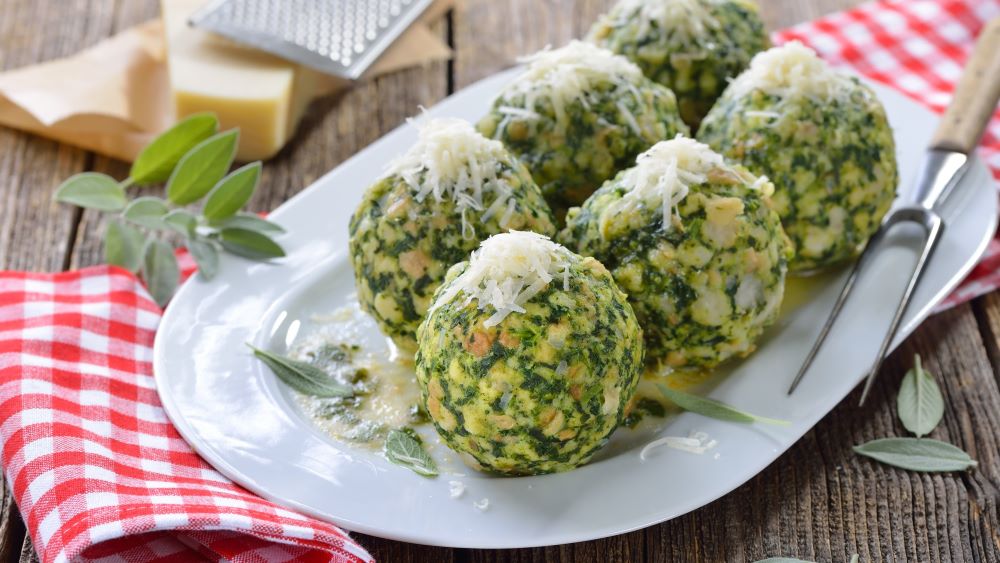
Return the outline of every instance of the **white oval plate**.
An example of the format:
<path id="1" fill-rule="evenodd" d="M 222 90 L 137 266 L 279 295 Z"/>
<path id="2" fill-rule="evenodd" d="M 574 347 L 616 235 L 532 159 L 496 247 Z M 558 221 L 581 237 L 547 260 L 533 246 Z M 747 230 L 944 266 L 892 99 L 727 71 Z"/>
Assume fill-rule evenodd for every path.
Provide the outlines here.
<path id="1" fill-rule="evenodd" d="M 274 266 L 226 256 L 214 281 L 191 280 L 179 292 L 167 310 L 156 338 L 154 368 L 159 393 L 170 419 L 193 448 L 227 477 L 268 499 L 356 531 L 404 541 L 453 547 L 506 548 L 570 543 L 627 532 L 682 515 L 726 494 L 765 468 L 837 404 L 859 381 L 873 354 L 906 269 L 912 262 L 911 239 L 896 237 L 900 244 L 878 260 L 794 398 L 784 393 L 831 306 L 845 272 L 813 278 L 788 295 L 785 314 L 767 334 L 757 353 L 728 369 L 732 374 L 715 378 L 710 396 L 755 413 L 791 421 L 789 426 L 743 425 L 716 421 L 688 413 L 667 417 L 658 432 L 620 430 L 593 463 L 568 473 L 535 477 L 490 478 L 446 459 L 443 470 L 466 474 L 428 479 L 391 464 L 375 453 L 333 440 L 316 429 L 296 406 L 289 391 L 247 352 L 245 341 L 280 352 L 312 326 L 310 315 L 333 311 L 353 293 L 353 279 L 347 253 L 348 220 L 363 192 L 390 159 L 405 151 L 415 139 L 414 129 L 404 125 L 368 147 L 276 210 L 270 217 L 289 229 L 279 240 L 290 254 Z M 943 211 L 947 227 L 898 340 L 909 334 L 974 265 L 995 230 L 998 200 L 987 171 L 977 161 Z M 919 158 L 937 120 L 932 113 L 894 91 L 874 84 L 895 129 L 904 192 L 909 188 Z M 515 69 L 482 81 L 448 98 L 428 112 L 431 116 L 455 116 L 474 121 L 486 112 L 490 101 Z M 639 461 L 639 448 L 657 435 L 687 436 L 692 431 L 703 431 L 719 444 L 703 455 L 664 448 Z M 449 498 L 449 480 L 462 480 L 468 491 L 459 499 Z M 491 502 L 487 511 L 478 511 L 471 503 L 486 498 Z M 437 446 L 436 458 L 456 457 Z"/>

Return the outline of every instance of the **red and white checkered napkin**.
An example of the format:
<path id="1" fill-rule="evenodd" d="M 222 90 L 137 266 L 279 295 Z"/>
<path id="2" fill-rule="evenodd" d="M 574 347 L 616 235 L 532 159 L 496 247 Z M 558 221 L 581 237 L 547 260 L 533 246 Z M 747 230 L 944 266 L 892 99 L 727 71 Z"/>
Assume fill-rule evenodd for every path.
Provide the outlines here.
<path id="1" fill-rule="evenodd" d="M 369 562 L 372 558 L 339 528 L 283 509 L 237 486 L 210 467 L 188 446 L 169 422 L 156 392 L 152 375 L 152 345 L 161 312 L 134 275 L 114 267 L 96 267 L 60 274 L 0 272 L 0 432 L 3 470 L 43 563 L 75 561 L 179 562 L 204 560 L 242 562 Z"/>
<path id="2" fill-rule="evenodd" d="M 189 561 L 200 557 L 230 561 L 370 561 L 370 556 L 337 528 L 278 507 L 234 485 L 199 458 L 169 424 L 156 393 L 151 372 L 152 341 L 161 313 L 137 280 L 127 272 L 110 266 L 60 274 L 0 273 L 0 435 L 3 441 L 2 466 L 43 561 Z M 988 18 L 1000 15 L 1000 0 L 893 0 L 867 5 L 777 33 L 777 42 L 798 39 L 816 48 L 827 60 L 848 66 L 895 87 L 939 112 L 945 107 L 979 29 Z M 983 262 L 945 304 L 950 307 L 1000 286 L 1000 242 L 994 240 Z M 1000 113 L 985 136 L 982 157 L 1000 179 Z"/>
<path id="3" fill-rule="evenodd" d="M 887 0 L 863 5 L 855 9 L 834 14 L 778 32 L 774 36 L 776 43 L 798 40 L 810 46 L 831 63 L 849 67 L 875 80 L 896 88 L 908 96 L 938 112 L 943 112 L 952 97 L 952 93 L 979 32 L 987 21 L 1000 16 L 1000 0 Z M 1000 288 L 1000 238 L 994 236 L 979 264 L 956 290 L 937 307 L 936 313 Z M 987 128 L 981 144 L 980 155 L 996 179 L 1000 180 L 1000 111 L 996 112 Z"/>

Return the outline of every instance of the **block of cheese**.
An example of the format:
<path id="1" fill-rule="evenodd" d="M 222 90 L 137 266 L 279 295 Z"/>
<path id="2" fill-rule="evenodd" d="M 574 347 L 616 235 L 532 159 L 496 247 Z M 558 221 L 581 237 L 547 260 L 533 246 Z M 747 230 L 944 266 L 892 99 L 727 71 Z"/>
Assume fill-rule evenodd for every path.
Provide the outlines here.
<path id="1" fill-rule="evenodd" d="M 218 115 L 222 129 L 240 127 L 241 137 L 237 159 L 242 161 L 266 159 L 277 153 L 291 137 L 307 105 L 316 97 L 346 86 L 345 81 L 240 45 L 187 25 L 188 17 L 204 4 L 206 0 L 160 0 L 168 49 L 168 65 L 175 112 L 178 118 L 198 112 L 210 111 Z"/>

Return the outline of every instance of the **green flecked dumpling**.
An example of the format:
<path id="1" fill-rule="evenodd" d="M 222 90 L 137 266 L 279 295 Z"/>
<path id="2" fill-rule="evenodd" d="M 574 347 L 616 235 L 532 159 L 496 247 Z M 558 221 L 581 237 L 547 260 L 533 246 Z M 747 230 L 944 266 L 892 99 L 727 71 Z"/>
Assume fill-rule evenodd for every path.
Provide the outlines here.
<path id="1" fill-rule="evenodd" d="M 526 165 L 556 214 L 560 215 L 570 206 L 579 204 L 607 179 L 632 162 L 635 156 L 656 142 L 689 130 L 681 120 L 673 93 L 643 76 L 639 68 L 624 58 L 588 43 L 573 41 L 560 49 L 541 52 L 529 58 L 527 69 L 495 99 L 489 113 L 479 121 L 478 128 L 485 136 L 500 140 Z"/>
<path id="2" fill-rule="evenodd" d="M 635 62 L 648 77 L 672 90 L 677 97 L 680 113 L 686 123 L 694 128 L 733 78 L 742 72 L 755 54 L 768 48 L 771 44 L 755 3 L 750 0 L 620 0 L 610 11 L 599 19 L 589 32 L 588 39 Z"/>
<path id="3" fill-rule="evenodd" d="M 659 143 L 638 157 L 636 165 L 611 179 L 578 208 L 571 209 L 559 240 L 584 255 L 594 256 L 608 267 L 620 287 L 625 291 L 644 330 L 648 358 L 671 367 L 710 368 L 734 356 L 745 356 L 754 350 L 757 338 L 777 317 L 782 299 L 790 247 L 777 215 L 769 206 L 769 196 L 773 188 L 768 179 L 754 176 L 743 167 L 730 164 L 704 144 L 682 137 Z"/>
<path id="4" fill-rule="evenodd" d="M 608 271 L 596 259 L 581 257 L 537 234 L 517 231 L 488 238 L 470 260 L 452 267 L 419 331 L 416 371 L 425 407 L 443 441 L 476 468 L 507 475 L 530 475 L 569 470 L 587 462 L 621 422 L 638 383 L 643 363 L 642 331 L 624 294 L 620 291 Z"/>
<path id="5" fill-rule="evenodd" d="M 793 42 L 758 55 L 747 72 L 738 77 L 703 121 L 697 138 L 757 174 L 768 176 L 775 186 L 774 205 L 796 250 L 790 269 L 794 272 L 809 273 L 854 258 L 876 230 L 895 197 L 898 175 L 893 135 L 883 107 L 871 89 L 855 78 L 832 69 L 803 44 Z"/>
<path id="6" fill-rule="evenodd" d="M 525 167 L 498 142 L 484 138 L 465 121 L 454 119 L 438 119 L 422 125 L 417 143 L 410 151 L 390 165 L 388 172 L 368 189 L 349 223 L 349 247 L 359 301 L 363 309 L 374 317 L 383 332 L 405 351 L 412 352 L 416 350 L 416 331 L 447 271 L 452 265 L 463 260 L 488 236 L 511 229 L 533 230 L 548 235 L 556 231 L 551 212 Z"/>

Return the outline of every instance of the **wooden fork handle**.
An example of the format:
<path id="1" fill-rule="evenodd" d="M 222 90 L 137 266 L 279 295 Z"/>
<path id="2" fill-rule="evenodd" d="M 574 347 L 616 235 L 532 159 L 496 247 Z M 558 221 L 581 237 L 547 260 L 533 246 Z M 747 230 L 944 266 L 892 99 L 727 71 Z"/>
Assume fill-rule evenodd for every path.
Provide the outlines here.
<path id="1" fill-rule="evenodd" d="M 993 114 L 1000 99 L 1000 16 L 990 21 L 982 30 L 972 53 L 967 62 L 952 100 L 945 113 L 931 142 L 931 148 L 970 154 L 975 149 L 986 126 Z"/>

